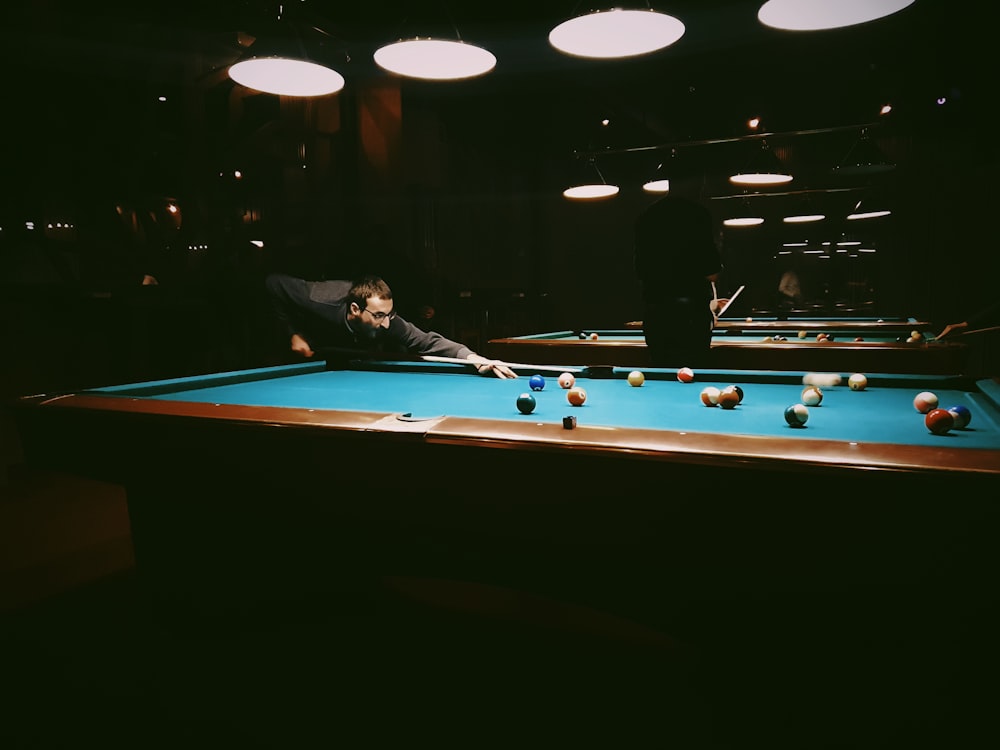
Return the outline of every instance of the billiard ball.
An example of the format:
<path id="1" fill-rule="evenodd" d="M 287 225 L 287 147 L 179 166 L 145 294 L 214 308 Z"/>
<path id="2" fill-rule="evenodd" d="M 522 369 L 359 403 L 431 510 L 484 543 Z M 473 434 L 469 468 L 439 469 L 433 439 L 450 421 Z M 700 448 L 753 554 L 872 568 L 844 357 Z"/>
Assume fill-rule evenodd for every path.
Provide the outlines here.
<path id="1" fill-rule="evenodd" d="M 540 375 L 536 374 L 530 377 L 529 382 L 529 387 L 534 391 L 540 391 L 544 389 L 545 383 L 544 377 Z"/>
<path id="2" fill-rule="evenodd" d="M 948 411 L 954 416 L 954 429 L 963 429 L 968 426 L 971 420 L 971 412 L 965 405 L 957 405 L 949 408 Z"/>
<path id="3" fill-rule="evenodd" d="M 842 380 L 842 376 L 836 373 L 806 373 L 802 379 L 803 385 L 813 385 L 821 387 L 834 387 L 840 384 Z"/>
<path id="4" fill-rule="evenodd" d="M 727 410 L 735 408 L 740 402 L 739 394 L 733 389 L 726 388 L 721 390 L 717 399 L 718 406 Z"/>
<path id="5" fill-rule="evenodd" d="M 784 412 L 784 417 L 787 423 L 793 427 L 803 427 L 808 420 L 809 414 L 807 407 L 803 404 L 799 403 L 787 407 Z"/>
<path id="6" fill-rule="evenodd" d="M 749 323 L 753 321 L 753 318 L 751 317 L 746 317 L 745 322 Z"/>
<path id="7" fill-rule="evenodd" d="M 575 378 L 573 374 L 568 372 L 565 372 L 559 375 L 558 382 L 559 386 L 564 389 L 568 389 L 574 386 L 575 382 Z"/>
<path id="8" fill-rule="evenodd" d="M 828 335 L 825 333 L 820 333 L 816 334 L 816 338 L 815 336 L 816 341 L 822 341 L 826 339 Z"/>
<path id="9" fill-rule="evenodd" d="M 926 413 L 925 420 L 925 424 L 929 431 L 934 434 L 941 435 L 945 434 L 953 428 L 954 424 L 954 418 L 951 412 L 944 409 L 936 408 Z"/>
<path id="10" fill-rule="evenodd" d="M 589 339 L 593 341 L 597 341 L 599 339 L 599 335 L 596 333 L 591 333 L 589 337 Z"/>
<path id="11" fill-rule="evenodd" d="M 817 406 L 823 401 L 823 393 L 819 386 L 811 385 L 804 388 L 801 394 L 801 400 L 804 405 L 809 406 Z"/>
<path id="12" fill-rule="evenodd" d="M 516 404 L 519 411 L 524 414 L 530 414 L 535 409 L 536 403 L 535 398 L 529 393 L 525 392 L 520 394 L 517 399 Z"/>
<path id="13" fill-rule="evenodd" d="M 718 405 L 718 400 L 722 392 L 717 387 L 711 386 L 707 386 L 700 392 L 700 399 L 705 406 L 713 407 Z"/>
<path id="14" fill-rule="evenodd" d="M 868 384 L 867 377 L 861 373 L 853 373 L 848 379 L 849 388 L 854 391 L 864 391 Z"/>
<path id="15" fill-rule="evenodd" d="M 914 341 L 919 341 L 923 339 L 922 333 L 918 330 L 912 330 L 910 334 L 910 338 Z"/>
<path id="16" fill-rule="evenodd" d="M 588 338 L 588 336 L 587 332 L 585 332 L 581 331 L 578 335 L 579 340 L 584 340 Z"/>
<path id="17" fill-rule="evenodd" d="M 737 394 L 738 400 L 741 403 L 744 397 L 744 391 L 740 386 L 736 385 L 731 385 L 724 387 L 723 392 L 731 390 Z"/>
<path id="18" fill-rule="evenodd" d="M 678 381 L 686 383 L 694 382 L 695 375 L 692 369 L 688 367 L 682 367 L 677 372 L 676 376 Z"/>
<path id="19" fill-rule="evenodd" d="M 857 342 L 863 342 L 864 340 L 864 338 L 859 336 L 857 337 L 855 337 L 854 341 Z"/>
<path id="20" fill-rule="evenodd" d="M 574 386 L 567 391 L 567 399 L 568 403 L 574 406 L 582 406 L 586 400 L 587 396 L 586 392 L 583 388 Z"/>
<path id="21" fill-rule="evenodd" d="M 630 372 L 627 378 L 628 384 L 634 387 L 638 387 L 643 385 L 645 379 L 644 375 L 641 371 L 635 370 Z"/>
<path id="22" fill-rule="evenodd" d="M 924 391 L 918 394 L 914 399 L 913 403 L 916 410 L 921 413 L 925 414 L 938 407 L 939 401 L 938 397 L 933 393 Z"/>
<path id="23" fill-rule="evenodd" d="M 826 334 L 824 341 L 830 342 L 835 341 L 835 336 L 831 334 Z"/>
<path id="24" fill-rule="evenodd" d="M 798 333 L 798 338 L 803 339 L 807 338 L 808 334 L 809 333 L 805 330 L 800 330 Z"/>

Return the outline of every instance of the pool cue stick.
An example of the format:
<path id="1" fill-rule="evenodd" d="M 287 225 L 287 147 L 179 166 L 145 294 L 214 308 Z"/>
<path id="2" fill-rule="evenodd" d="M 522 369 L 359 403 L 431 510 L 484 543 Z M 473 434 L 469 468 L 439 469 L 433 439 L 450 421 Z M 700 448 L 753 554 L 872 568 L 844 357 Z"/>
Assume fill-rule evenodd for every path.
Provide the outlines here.
<path id="1" fill-rule="evenodd" d="M 1000 326 L 994 326 L 990 327 L 965 331 L 961 331 L 958 335 L 966 336 L 997 331 L 1000 330 Z"/>
<path id="2" fill-rule="evenodd" d="M 420 359 L 430 362 L 451 363 L 468 365 L 481 366 L 488 364 L 498 364 L 506 366 L 512 369 L 526 370 L 531 369 L 556 372 L 561 372 L 582 373 L 589 369 L 585 367 L 579 367 L 556 365 L 513 363 L 500 360 L 490 360 L 486 362 L 478 362 L 466 359 L 455 358 L 430 355 L 421 355 Z"/>
<path id="3" fill-rule="evenodd" d="M 741 285 L 733 294 L 729 299 L 726 304 L 719 312 L 716 317 L 720 319 L 728 309 L 739 295 L 744 289 L 746 285 Z"/>

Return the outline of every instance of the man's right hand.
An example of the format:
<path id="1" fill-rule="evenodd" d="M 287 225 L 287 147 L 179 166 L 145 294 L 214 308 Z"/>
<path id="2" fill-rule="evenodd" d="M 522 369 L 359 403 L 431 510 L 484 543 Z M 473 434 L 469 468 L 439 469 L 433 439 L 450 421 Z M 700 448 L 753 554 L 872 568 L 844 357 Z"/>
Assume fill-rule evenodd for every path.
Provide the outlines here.
<path id="1" fill-rule="evenodd" d="M 300 355 L 307 358 L 311 358 L 314 354 L 308 342 L 298 334 L 293 334 L 291 338 L 291 350 Z"/>

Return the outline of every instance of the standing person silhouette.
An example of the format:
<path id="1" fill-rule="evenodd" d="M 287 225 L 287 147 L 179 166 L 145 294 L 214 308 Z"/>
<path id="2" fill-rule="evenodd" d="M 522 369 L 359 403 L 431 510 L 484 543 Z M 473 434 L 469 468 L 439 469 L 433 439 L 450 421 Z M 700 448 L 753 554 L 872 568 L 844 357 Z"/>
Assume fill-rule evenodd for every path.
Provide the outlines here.
<path id="1" fill-rule="evenodd" d="M 652 366 L 660 367 L 698 366 L 705 363 L 710 353 L 712 331 L 716 312 L 724 301 L 717 299 L 715 284 L 723 268 L 720 252 L 716 244 L 710 210 L 687 195 L 672 193 L 652 204 L 639 216 L 635 224 L 634 253 L 635 272 L 641 284 L 644 332 Z"/>

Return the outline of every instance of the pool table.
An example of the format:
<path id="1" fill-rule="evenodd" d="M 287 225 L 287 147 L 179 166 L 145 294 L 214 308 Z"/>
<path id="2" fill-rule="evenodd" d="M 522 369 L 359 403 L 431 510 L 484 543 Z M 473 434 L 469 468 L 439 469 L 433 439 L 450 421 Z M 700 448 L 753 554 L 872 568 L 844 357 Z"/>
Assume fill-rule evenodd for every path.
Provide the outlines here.
<path id="1" fill-rule="evenodd" d="M 832 386 L 801 429 L 787 425 L 783 409 L 800 400 L 803 373 L 725 370 L 699 372 L 694 383 L 679 383 L 673 371 L 648 370 L 642 386 L 630 386 L 625 368 L 576 368 L 576 383 L 588 393 L 583 406 L 571 406 L 553 371 L 536 371 L 546 379 L 533 412 L 523 415 L 515 405 L 536 368 L 521 370 L 517 381 L 480 376 L 463 365 L 368 361 L 331 369 L 323 361 L 25 397 L 11 405 L 27 464 L 117 482 L 126 489 L 137 569 L 159 612 L 184 617 L 212 616 L 327 591 L 333 597 L 369 581 L 395 575 L 474 581 L 523 589 L 668 628 L 672 609 L 693 591 L 725 593 L 922 579 L 960 561 L 973 536 L 994 526 L 1000 487 L 1000 391 L 996 382 L 945 376 L 873 375 L 865 391 Z M 966 404 L 973 416 L 967 429 L 932 435 L 911 402 L 923 389 L 936 391 L 943 405 Z M 740 384 L 745 399 L 733 410 L 702 405 L 702 387 Z"/>
<path id="2" fill-rule="evenodd" d="M 732 325 L 715 329 L 707 362 L 677 364 L 681 366 L 744 369 L 790 370 L 820 370 L 860 372 L 947 374 L 964 374 L 969 364 L 968 349 L 964 343 L 935 340 L 932 334 L 924 333 L 922 341 L 910 343 L 896 340 L 917 329 L 887 329 L 880 327 L 815 326 L 806 329 L 801 323 L 774 321 L 762 329 Z M 646 367 L 650 363 L 641 327 L 613 330 L 563 331 L 489 340 L 486 351 L 490 357 L 517 363 L 562 363 L 576 365 L 612 365 L 624 367 Z M 829 331 L 833 341 L 818 341 L 816 334 Z M 597 334 L 598 339 L 580 338 L 580 333 Z M 801 331 L 807 332 L 804 338 L 798 337 Z M 782 336 L 783 340 L 775 341 L 774 336 Z"/>
<path id="3" fill-rule="evenodd" d="M 909 335 L 911 330 L 918 330 L 925 334 L 931 333 L 930 322 L 913 317 L 903 316 L 872 317 L 868 316 L 854 316 L 832 317 L 801 315 L 770 315 L 745 317 L 724 316 L 718 319 L 715 331 L 724 332 L 734 329 L 744 331 L 760 331 L 762 335 L 770 332 L 774 329 L 781 331 L 793 331 L 806 330 L 814 333 L 820 331 L 835 332 L 841 330 L 853 332 L 863 336 L 865 332 L 885 336 Z M 641 329 L 643 324 L 641 320 L 626 322 L 625 327 L 629 329 Z"/>

